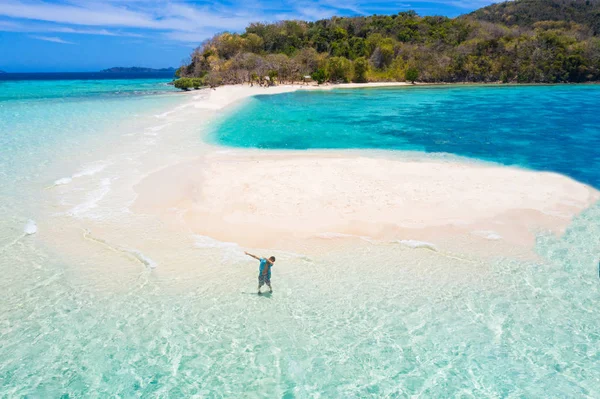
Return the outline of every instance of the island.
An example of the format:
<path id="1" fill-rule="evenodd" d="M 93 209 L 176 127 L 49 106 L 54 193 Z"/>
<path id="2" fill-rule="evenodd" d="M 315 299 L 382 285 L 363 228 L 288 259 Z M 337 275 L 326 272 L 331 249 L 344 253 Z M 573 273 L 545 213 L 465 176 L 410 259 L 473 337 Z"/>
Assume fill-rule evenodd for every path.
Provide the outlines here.
<path id="1" fill-rule="evenodd" d="M 0 74 L 5 74 L 8 72 L 1 70 L 0 69 Z"/>
<path id="2" fill-rule="evenodd" d="M 166 68 L 154 69 L 156 68 L 136 67 L 114 67 L 106 69 L 99 71 L 105 73 L 162 73 L 166 73 L 170 72 L 175 73 L 176 69 L 172 67 Z"/>
<path id="3" fill-rule="evenodd" d="M 201 85 L 214 86 L 245 83 L 264 85 L 312 81 L 319 83 L 354 83 L 399 81 L 429 83 L 577 83 L 600 81 L 599 46 L 600 24 L 595 16 L 600 14 L 600 1 L 534 0 L 518 0 L 491 5 L 455 18 L 440 16 L 419 16 L 415 11 L 403 11 L 396 14 L 331 18 L 314 21 L 287 20 L 274 23 L 250 23 L 242 33 L 227 32 L 218 34 L 204 42 L 192 52 L 189 64 L 181 67 L 176 75 L 185 79 L 201 79 Z M 186 90 L 194 85 L 190 80 L 183 80 L 176 85 Z"/>

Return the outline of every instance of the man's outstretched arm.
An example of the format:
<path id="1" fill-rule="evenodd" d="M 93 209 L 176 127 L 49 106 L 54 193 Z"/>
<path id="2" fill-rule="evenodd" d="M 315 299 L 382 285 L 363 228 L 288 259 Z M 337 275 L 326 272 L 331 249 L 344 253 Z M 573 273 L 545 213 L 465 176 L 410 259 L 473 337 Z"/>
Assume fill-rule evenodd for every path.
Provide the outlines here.
<path id="1" fill-rule="evenodd" d="M 261 260 L 261 258 L 260 258 L 255 255 L 251 254 L 247 252 L 244 253 L 249 256 L 258 260 Z"/>

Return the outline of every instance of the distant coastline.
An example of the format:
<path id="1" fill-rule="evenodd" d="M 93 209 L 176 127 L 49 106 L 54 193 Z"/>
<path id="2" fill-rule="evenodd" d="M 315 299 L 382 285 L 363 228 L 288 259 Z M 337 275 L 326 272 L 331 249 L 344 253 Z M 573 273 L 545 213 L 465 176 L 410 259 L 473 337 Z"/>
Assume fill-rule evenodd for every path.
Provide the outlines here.
<path id="1" fill-rule="evenodd" d="M 175 73 L 176 69 L 171 67 L 169 68 L 162 68 L 158 69 L 142 67 L 111 67 L 113 68 L 104 69 L 99 72 L 106 73 L 154 73 L 171 72 Z"/>
<path id="2" fill-rule="evenodd" d="M 173 71 L 169 70 L 163 71 L 158 70 L 147 72 L 110 72 L 112 73 L 96 72 L 10 72 L 0 73 L 0 81 L 32 81 L 55 80 L 117 80 L 140 79 L 158 79 L 162 80 L 166 83 L 172 81 L 174 75 Z"/>

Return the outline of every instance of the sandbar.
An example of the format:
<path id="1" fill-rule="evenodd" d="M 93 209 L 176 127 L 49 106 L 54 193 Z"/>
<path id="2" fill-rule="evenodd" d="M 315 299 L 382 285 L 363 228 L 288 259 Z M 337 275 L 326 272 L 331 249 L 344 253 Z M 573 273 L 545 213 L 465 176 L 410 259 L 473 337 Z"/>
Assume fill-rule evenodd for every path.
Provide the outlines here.
<path id="1" fill-rule="evenodd" d="M 468 237 L 475 242 L 493 242 L 495 246 L 532 248 L 537 234 L 542 230 L 560 234 L 576 215 L 600 198 L 598 191 L 563 175 L 460 159 L 437 159 L 427 155 L 408 157 L 393 151 L 322 150 L 312 151 L 282 151 L 223 148 L 206 144 L 206 151 L 194 160 L 170 166 L 149 175 L 135 186 L 138 196 L 132 208 L 135 212 L 154 214 L 173 225 L 181 225 L 195 233 L 248 247 L 298 249 L 319 238 L 351 238 L 409 242 L 415 240 L 448 243 L 455 237 Z M 255 94 L 275 94 L 297 90 L 319 90 L 323 87 L 292 85 L 267 88 L 243 86 L 225 86 L 212 91 L 208 98 L 194 98 L 193 106 L 200 109 L 221 109 Z"/>

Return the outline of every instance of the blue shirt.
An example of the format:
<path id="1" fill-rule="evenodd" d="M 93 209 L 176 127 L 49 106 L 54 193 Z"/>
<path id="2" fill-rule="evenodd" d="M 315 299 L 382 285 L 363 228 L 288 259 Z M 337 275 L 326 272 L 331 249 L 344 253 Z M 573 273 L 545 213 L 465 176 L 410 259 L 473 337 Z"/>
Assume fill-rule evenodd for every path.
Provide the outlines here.
<path id="1" fill-rule="evenodd" d="M 265 258 L 261 258 L 260 260 L 259 273 L 260 274 L 264 273 L 265 267 L 269 267 L 268 268 L 267 274 L 270 278 L 271 272 L 270 268 L 273 266 L 271 264 L 270 266 Z"/>

